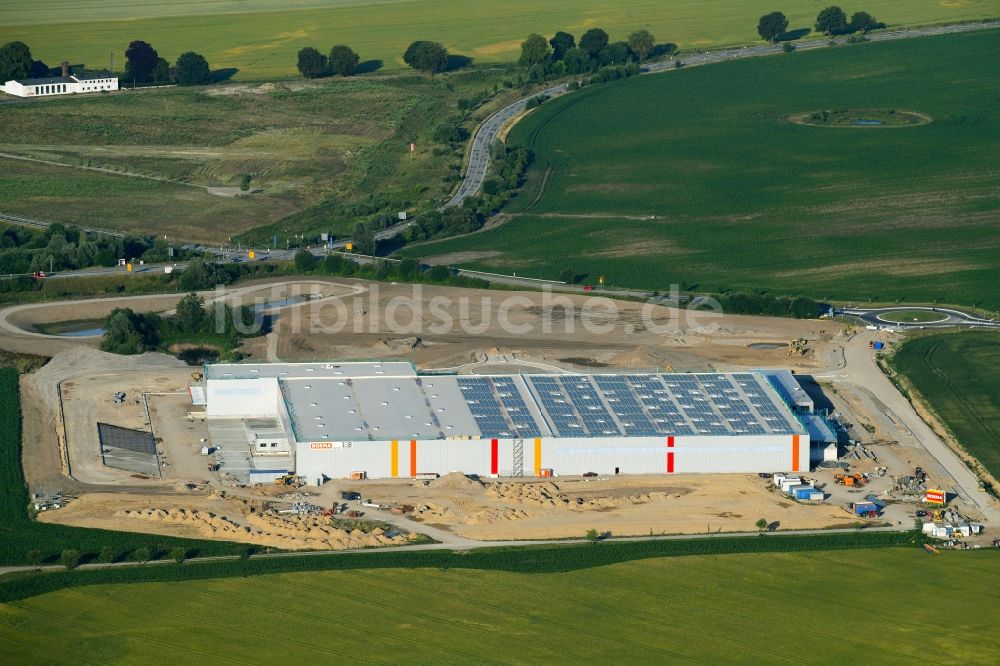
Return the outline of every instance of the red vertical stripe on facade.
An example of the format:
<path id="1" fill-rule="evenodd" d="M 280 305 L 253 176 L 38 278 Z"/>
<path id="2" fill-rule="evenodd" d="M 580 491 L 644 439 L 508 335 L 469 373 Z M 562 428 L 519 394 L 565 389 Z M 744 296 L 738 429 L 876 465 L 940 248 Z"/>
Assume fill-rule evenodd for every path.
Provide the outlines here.
<path id="1" fill-rule="evenodd" d="M 498 475 L 499 460 L 498 439 L 491 439 L 491 474 Z"/>
<path id="2" fill-rule="evenodd" d="M 674 452 L 671 450 L 667 452 L 667 473 L 674 473 Z M 673 449 L 675 445 L 675 440 L 674 436 L 669 436 L 667 439 L 667 444 L 668 448 Z"/>
<path id="3" fill-rule="evenodd" d="M 800 467 L 799 463 L 800 445 L 800 440 L 799 435 L 792 435 L 792 472 L 798 472 Z"/>
<path id="4" fill-rule="evenodd" d="M 410 440 L 410 477 L 417 477 L 417 440 Z"/>

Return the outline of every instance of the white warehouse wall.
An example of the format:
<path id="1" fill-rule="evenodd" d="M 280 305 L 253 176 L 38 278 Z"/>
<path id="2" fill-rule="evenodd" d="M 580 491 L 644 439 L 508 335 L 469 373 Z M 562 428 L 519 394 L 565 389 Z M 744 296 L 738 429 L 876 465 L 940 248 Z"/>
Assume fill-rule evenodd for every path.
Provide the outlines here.
<path id="1" fill-rule="evenodd" d="M 717 436 L 675 437 L 671 448 L 668 438 L 551 438 L 523 441 L 523 476 L 536 476 L 538 469 L 552 469 L 555 475 L 579 475 L 589 471 L 604 475 L 625 474 L 804 472 L 809 469 L 810 446 L 808 436 L 785 435 L 735 437 Z M 453 471 L 488 476 L 496 472 L 501 476 L 512 475 L 514 440 L 496 440 L 496 467 L 494 467 L 492 439 L 435 440 L 384 442 L 304 442 L 296 445 L 296 472 L 312 481 L 321 475 L 330 478 L 344 478 L 354 471 L 365 471 L 370 478 L 407 478 L 417 473 L 433 472 L 444 474 Z"/>
<path id="2" fill-rule="evenodd" d="M 251 379 L 210 379 L 206 381 L 207 413 L 209 417 L 238 417 L 249 418 L 278 416 L 279 389 L 277 378 L 255 378 Z"/>

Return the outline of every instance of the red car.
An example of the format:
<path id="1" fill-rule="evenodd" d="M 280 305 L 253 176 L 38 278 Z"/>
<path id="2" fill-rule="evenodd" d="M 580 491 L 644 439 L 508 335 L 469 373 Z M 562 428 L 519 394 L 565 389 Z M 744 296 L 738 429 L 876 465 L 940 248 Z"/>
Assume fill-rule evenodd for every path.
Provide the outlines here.
<path id="1" fill-rule="evenodd" d="M 594 287 L 591 285 L 587 285 L 583 287 L 583 289 L 585 292 L 589 292 L 594 290 Z"/>
<path id="2" fill-rule="evenodd" d="M 31 276 L 35 279 L 42 279 L 47 277 L 45 273 L 40 271 L 35 271 Z"/>

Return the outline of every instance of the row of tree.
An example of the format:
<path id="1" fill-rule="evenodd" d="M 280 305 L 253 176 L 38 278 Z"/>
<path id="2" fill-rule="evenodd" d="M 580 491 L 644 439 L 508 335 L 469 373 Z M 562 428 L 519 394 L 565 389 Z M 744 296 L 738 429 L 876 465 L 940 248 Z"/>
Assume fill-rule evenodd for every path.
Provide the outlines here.
<path id="1" fill-rule="evenodd" d="M 163 238 L 156 239 L 131 237 L 127 238 L 90 234 L 77 228 L 56 223 L 43 230 L 20 227 L 5 227 L 0 234 L 0 274 L 15 274 L 42 271 L 74 270 L 96 266 L 114 267 L 122 257 L 128 260 L 139 259 L 149 262 L 167 261 L 172 258 L 179 260 L 187 256 L 187 252 L 176 247 L 171 258 L 169 243 Z"/>
<path id="2" fill-rule="evenodd" d="M 180 55 L 173 66 L 165 59 L 147 42 L 137 40 L 131 42 L 125 52 L 126 58 L 125 78 L 136 83 L 176 83 L 180 85 L 197 85 L 211 83 L 212 74 L 207 61 L 203 56 L 194 52 L 186 52 Z M 33 60 L 30 48 L 20 40 L 0 46 L 0 81 L 45 77 L 53 75 L 54 70 L 41 61 Z"/>
<path id="3" fill-rule="evenodd" d="M 305 47 L 298 52 L 297 68 L 301 75 L 307 78 L 317 78 L 331 75 L 350 76 L 356 73 L 360 63 L 360 57 L 353 49 L 344 45 L 335 45 L 326 56 L 314 47 Z"/>
<path id="4" fill-rule="evenodd" d="M 176 83 L 180 85 L 201 85 L 212 82 L 212 74 L 208 63 L 204 56 L 191 51 L 181 54 L 173 67 L 147 42 L 137 40 L 131 42 L 126 50 L 126 78 L 138 83 Z"/>
<path id="5" fill-rule="evenodd" d="M 608 33 L 600 28 L 591 28 L 582 35 L 578 44 L 573 34 L 559 30 L 549 41 L 539 34 L 531 34 L 521 45 L 520 63 L 527 66 L 542 65 L 552 62 L 574 63 L 578 69 L 585 70 L 589 68 L 583 63 L 594 62 L 602 64 L 623 64 L 634 61 L 642 62 L 650 56 L 656 47 L 655 39 L 648 30 L 639 30 L 629 35 L 627 41 L 611 42 Z"/>
<path id="6" fill-rule="evenodd" d="M 872 30 L 885 28 L 885 24 L 877 21 L 873 16 L 864 11 L 854 12 L 849 21 L 845 12 L 838 6 L 829 6 L 818 13 L 815 25 L 815 30 L 826 35 L 833 35 L 857 33 L 866 33 Z M 765 15 L 760 18 L 757 29 L 760 36 L 767 41 L 773 43 L 787 37 L 789 22 L 786 16 L 780 10 Z"/>

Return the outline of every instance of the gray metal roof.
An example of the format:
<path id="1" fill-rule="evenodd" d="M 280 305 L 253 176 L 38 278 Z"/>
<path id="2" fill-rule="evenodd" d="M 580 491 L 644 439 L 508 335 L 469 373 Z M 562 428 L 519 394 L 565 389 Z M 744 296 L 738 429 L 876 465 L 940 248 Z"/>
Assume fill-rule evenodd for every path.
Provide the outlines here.
<path id="1" fill-rule="evenodd" d="M 115 76 L 105 71 L 97 72 L 76 74 L 72 74 L 73 77 L 79 81 L 116 78 Z"/>
<path id="2" fill-rule="evenodd" d="M 336 379 L 348 377 L 415 377 L 417 373 L 412 364 L 407 362 L 389 361 L 354 361 L 330 363 L 249 363 L 213 364 L 205 366 L 205 379 L 247 379 L 268 377 L 281 379 L 304 378 L 319 378 Z"/>
<path id="3" fill-rule="evenodd" d="M 56 77 L 52 77 L 16 80 L 16 82 L 24 86 L 45 85 L 49 84 L 72 83 L 77 83 L 73 78 L 58 76 Z"/>
<path id="4" fill-rule="evenodd" d="M 464 438 L 597 437 L 644 437 L 706 435 L 726 436 L 804 434 L 809 432 L 790 410 L 783 398 L 761 372 L 680 374 L 462 375 L 417 375 L 412 365 L 404 362 L 351 362 L 345 363 L 261 364 L 221 364 L 206 366 L 206 376 L 212 380 L 263 377 L 277 378 L 298 441 L 392 440 Z"/>

